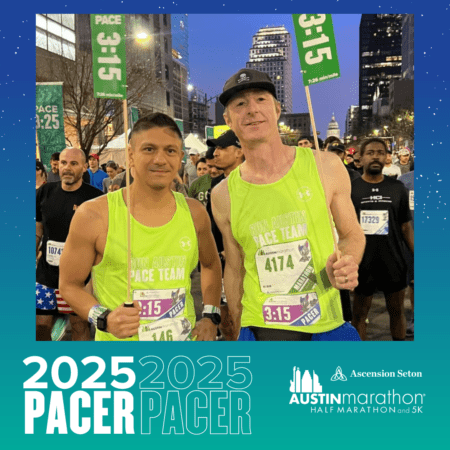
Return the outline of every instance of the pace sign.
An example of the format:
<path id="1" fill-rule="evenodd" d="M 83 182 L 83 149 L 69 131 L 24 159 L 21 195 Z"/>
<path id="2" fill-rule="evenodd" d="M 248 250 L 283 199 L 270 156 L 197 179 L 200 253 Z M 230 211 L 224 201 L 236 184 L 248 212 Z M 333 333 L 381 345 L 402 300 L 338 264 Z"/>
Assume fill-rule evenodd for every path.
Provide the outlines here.
<path id="1" fill-rule="evenodd" d="M 94 98 L 126 99 L 126 61 L 125 38 L 125 15 L 121 14 L 91 14 L 92 45 L 93 63 Z"/>
<path id="2" fill-rule="evenodd" d="M 340 73 L 335 40 L 331 14 L 293 14 L 293 18 L 298 50 L 303 77 L 304 85 L 307 86 L 340 77 Z"/>

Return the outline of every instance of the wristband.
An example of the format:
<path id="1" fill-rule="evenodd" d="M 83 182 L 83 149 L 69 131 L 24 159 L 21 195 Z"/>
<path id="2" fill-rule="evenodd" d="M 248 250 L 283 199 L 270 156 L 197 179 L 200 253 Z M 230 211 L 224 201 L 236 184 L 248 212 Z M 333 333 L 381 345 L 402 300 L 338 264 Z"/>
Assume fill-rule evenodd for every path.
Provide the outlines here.
<path id="1" fill-rule="evenodd" d="M 221 315 L 221 311 L 220 307 L 218 307 L 211 305 L 205 305 L 203 309 L 203 314 L 217 314 Z"/>
<path id="2" fill-rule="evenodd" d="M 97 328 L 97 323 L 98 317 L 102 314 L 107 311 L 111 312 L 110 311 L 109 309 L 101 305 L 97 304 L 92 307 L 89 312 L 88 317 L 88 322 L 92 324 Z"/>
<path id="3" fill-rule="evenodd" d="M 214 325 L 218 326 L 221 322 L 221 311 L 219 307 L 216 307 L 212 305 L 205 305 L 202 314 L 202 318 L 208 318 L 212 321 Z"/>

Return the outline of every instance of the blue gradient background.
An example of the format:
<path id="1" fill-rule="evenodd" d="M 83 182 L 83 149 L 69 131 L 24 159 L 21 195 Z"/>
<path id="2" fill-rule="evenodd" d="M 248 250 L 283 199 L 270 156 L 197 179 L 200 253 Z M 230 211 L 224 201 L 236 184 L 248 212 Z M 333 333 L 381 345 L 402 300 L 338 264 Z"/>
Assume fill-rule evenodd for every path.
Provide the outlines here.
<path id="1" fill-rule="evenodd" d="M 42 5 L 7 2 L 0 17 L 0 160 L 4 178 L 0 225 L 3 253 L 1 264 L 4 312 L 0 330 L 3 348 L 0 374 L 1 396 L 0 420 L 2 444 L 6 447 L 39 449 L 54 444 L 70 449 L 91 443 L 112 448 L 136 445 L 183 445 L 186 449 L 207 443 L 215 448 L 292 445 L 341 448 L 350 446 L 421 448 L 444 442 L 444 430 L 449 424 L 448 370 L 449 366 L 447 310 L 448 306 L 448 248 L 449 155 L 445 148 L 449 141 L 449 79 L 447 70 L 450 14 L 448 1 L 422 3 L 379 1 L 363 12 L 361 2 L 341 0 L 321 2 L 318 8 L 327 13 L 415 13 L 415 44 L 416 200 L 416 336 L 412 343 L 393 342 L 297 344 L 253 343 L 158 344 L 154 349 L 146 344 L 38 343 L 34 342 L 34 176 L 35 134 L 34 125 L 35 91 L 35 12 L 114 12 L 267 13 L 292 13 L 307 9 L 300 3 L 282 0 L 271 6 L 252 0 L 245 3 L 234 1 L 171 2 L 163 1 L 154 4 L 113 0 L 107 4 L 98 0 L 68 0 L 64 2 L 48 1 Z M 250 355 L 252 359 L 253 384 L 249 389 L 252 400 L 252 436 L 159 436 L 157 432 L 149 436 L 44 436 L 43 424 L 34 436 L 24 436 L 23 382 L 34 372 L 36 365 L 25 367 L 22 360 L 35 354 L 46 358 L 50 365 L 58 356 L 69 355 L 78 362 L 93 354 L 103 357 L 108 362 L 111 356 L 133 355 L 136 360 L 151 354 L 159 355 L 167 364 L 173 356 L 183 354 L 194 360 L 206 354 L 215 354 L 226 360 L 226 355 Z M 394 388 L 399 392 L 426 393 L 424 415 L 364 415 L 310 414 L 305 407 L 289 406 L 289 383 L 294 365 L 318 373 L 325 392 L 386 392 Z M 352 369 L 363 371 L 395 371 L 399 369 L 424 372 L 421 379 L 394 379 L 350 380 L 340 386 L 329 381 L 338 365 L 348 377 Z M 139 382 L 145 373 L 134 363 Z M 138 403 L 138 389 L 134 388 L 135 398 Z M 232 30 L 217 30 L 224 34 Z"/>

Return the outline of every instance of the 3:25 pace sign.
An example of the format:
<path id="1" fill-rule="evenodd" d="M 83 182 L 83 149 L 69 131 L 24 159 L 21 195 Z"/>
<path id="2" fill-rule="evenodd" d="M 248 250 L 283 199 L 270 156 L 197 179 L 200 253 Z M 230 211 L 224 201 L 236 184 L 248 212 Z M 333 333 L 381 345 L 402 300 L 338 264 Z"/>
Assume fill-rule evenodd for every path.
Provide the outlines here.
<path id="1" fill-rule="evenodd" d="M 211 355 L 200 357 L 194 362 L 189 357 L 181 355 L 172 358 L 166 366 L 160 357 L 152 355 L 141 358 L 137 367 L 133 357 L 112 357 L 109 365 L 103 358 L 96 356 L 85 357 L 78 363 L 69 356 L 58 357 L 49 367 L 45 359 L 39 356 L 31 356 L 24 360 L 24 365 L 38 365 L 37 369 L 23 384 L 25 391 L 25 434 L 87 434 L 150 434 L 155 432 L 163 434 L 251 434 L 251 399 L 246 389 L 250 387 L 253 377 L 249 368 L 250 356 L 228 356 L 225 361 L 216 356 Z M 136 371 L 139 376 L 144 375 L 137 385 Z M 136 424 L 140 424 L 140 430 L 136 431 Z"/>

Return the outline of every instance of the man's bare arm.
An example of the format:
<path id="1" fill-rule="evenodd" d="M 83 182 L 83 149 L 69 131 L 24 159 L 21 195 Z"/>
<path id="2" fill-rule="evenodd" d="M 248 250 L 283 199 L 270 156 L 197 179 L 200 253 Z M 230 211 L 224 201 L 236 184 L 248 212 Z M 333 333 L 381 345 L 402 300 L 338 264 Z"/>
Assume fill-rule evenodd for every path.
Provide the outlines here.
<path id="1" fill-rule="evenodd" d="M 234 238 L 231 230 L 230 215 L 230 200 L 228 188 L 226 179 L 214 188 L 211 194 L 212 209 L 215 221 L 222 233 L 226 257 L 226 261 L 224 275 L 224 286 L 232 324 L 232 340 L 237 340 L 240 332 L 242 307 L 241 302 L 243 294 L 243 281 L 245 273 L 242 250 Z"/>
<path id="2" fill-rule="evenodd" d="M 39 246 L 42 239 L 43 233 L 44 232 L 43 223 L 41 222 L 36 222 L 36 257 L 38 256 L 39 250 Z"/>
<path id="3" fill-rule="evenodd" d="M 325 180 L 322 179 L 335 226 L 339 237 L 338 246 L 341 253 L 341 259 L 338 263 L 335 255 L 330 258 L 327 264 L 327 271 L 331 282 L 333 286 L 339 289 L 354 289 L 358 283 L 358 266 L 362 259 L 364 253 L 365 243 L 365 236 L 361 227 L 358 222 L 354 206 L 351 200 L 351 185 L 349 176 L 342 162 L 337 156 L 332 153 L 326 152 L 319 152 L 321 158 Z"/>
<path id="4" fill-rule="evenodd" d="M 104 220 L 101 213 L 102 208 L 106 207 L 106 197 L 100 197 L 95 200 L 83 203 L 76 211 L 71 223 L 68 237 L 61 256 L 59 286 L 61 295 L 65 300 L 81 318 L 88 320 L 88 315 L 91 308 L 98 303 L 94 296 L 85 291 L 84 284 L 94 264 L 97 255 L 96 244 L 102 233 L 106 233 L 104 226 Z M 107 331 L 119 338 L 125 338 L 137 334 L 139 323 L 139 308 L 136 301 L 135 308 L 126 308 L 122 306 L 116 309 L 108 316 Z"/>
<path id="5" fill-rule="evenodd" d="M 412 226 L 412 222 L 410 221 L 402 224 L 401 227 L 403 237 L 408 247 L 412 254 L 414 254 L 414 230 Z"/>
<path id="6" fill-rule="evenodd" d="M 197 234 L 199 253 L 199 259 L 201 267 L 201 286 L 203 301 L 203 305 L 211 305 L 219 308 L 221 295 L 221 266 L 219 257 L 215 242 L 211 230 L 211 223 L 208 215 L 202 204 L 196 200 L 187 198 L 187 201 L 192 214 Z M 197 336 L 197 341 L 210 340 L 215 340 L 217 335 L 217 326 L 213 324 L 210 319 L 206 318 L 201 320 L 197 323 L 193 332 L 193 336 Z"/>

